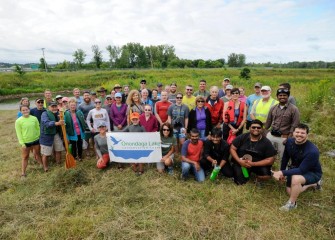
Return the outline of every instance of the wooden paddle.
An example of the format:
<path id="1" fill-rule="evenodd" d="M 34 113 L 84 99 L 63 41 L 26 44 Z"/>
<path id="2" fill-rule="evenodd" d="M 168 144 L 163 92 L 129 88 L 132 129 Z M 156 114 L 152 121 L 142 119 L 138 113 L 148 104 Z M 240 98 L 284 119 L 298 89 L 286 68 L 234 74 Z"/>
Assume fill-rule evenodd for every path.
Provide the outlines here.
<path id="1" fill-rule="evenodd" d="M 69 151 L 69 147 L 67 139 L 65 125 L 61 125 L 62 132 L 65 146 L 66 150 L 66 155 L 65 168 L 67 169 L 71 168 L 75 168 L 76 166 L 76 162 L 74 158 L 70 152 Z M 60 120 L 64 120 L 64 113 L 61 109 L 60 114 Z"/>

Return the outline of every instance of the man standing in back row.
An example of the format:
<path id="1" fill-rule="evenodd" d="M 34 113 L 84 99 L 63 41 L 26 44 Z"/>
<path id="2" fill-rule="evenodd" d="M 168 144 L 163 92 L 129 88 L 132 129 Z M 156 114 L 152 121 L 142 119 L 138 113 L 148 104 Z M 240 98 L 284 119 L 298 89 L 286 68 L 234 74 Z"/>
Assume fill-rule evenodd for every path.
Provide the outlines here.
<path id="1" fill-rule="evenodd" d="M 284 150 L 284 146 L 286 142 L 288 137 L 292 137 L 294 129 L 300 122 L 300 114 L 296 106 L 288 102 L 290 94 L 290 90 L 281 88 L 277 90 L 277 99 L 279 100 L 279 104 L 272 107 L 271 108 L 268 115 L 265 126 L 265 129 L 272 129 L 267 135 L 267 137 L 278 151 L 279 159 L 282 159 L 283 154 Z"/>

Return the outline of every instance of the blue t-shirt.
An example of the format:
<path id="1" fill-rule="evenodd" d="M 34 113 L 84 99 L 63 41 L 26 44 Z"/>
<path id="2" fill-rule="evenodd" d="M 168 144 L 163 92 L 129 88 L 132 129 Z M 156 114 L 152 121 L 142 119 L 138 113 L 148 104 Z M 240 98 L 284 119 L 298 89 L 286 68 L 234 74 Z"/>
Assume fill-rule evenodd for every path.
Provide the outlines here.
<path id="1" fill-rule="evenodd" d="M 249 96 L 248 97 L 246 103 L 248 107 L 248 112 L 247 119 L 248 121 L 252 121 L 251 117 L 250 119 L 250 114 L 253 104 L 256 100 L 260 99 L 263 97 L 260 95 L 253 94 Z"/>

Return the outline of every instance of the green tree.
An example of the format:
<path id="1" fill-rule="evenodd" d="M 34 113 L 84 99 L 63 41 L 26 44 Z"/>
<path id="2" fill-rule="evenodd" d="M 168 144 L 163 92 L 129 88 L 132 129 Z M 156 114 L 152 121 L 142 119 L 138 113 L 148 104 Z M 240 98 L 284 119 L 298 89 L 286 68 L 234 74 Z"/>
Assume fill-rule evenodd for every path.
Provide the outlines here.
<path id="1" fill-rule="evenodd" d="M 115 68 L 116 66 L 117 61 L 118 61 L 121 56 L 121 48 L 117 46 L 114 46 L 108 45 L 106 48 L 109 53 L 110 60 L 110 64 L 111 68 Z"/>
<path id="2" fill-rule="evenodd" d="M 232 53 L 228 56 L 228 66 L 231 67 L 241 67 L 245 65 L 246 60 L 246 56 L 244 54 L 240 54 Z"/>
<path id="3" fill-rule="evenodd" d="M 17 64 L 15 64 L 15 72 L 17 73 L 21 76 L 22 76 L 26 73 L 23 69 L 22 66 L 21 66 Z"/>
<path id="4" fill-rule="evenodd" d="M 93 59 L 91 60 L 95 63 L 96 67 L 96 68 L 100 69 L 103 59 L 102 55 L 102 51 L 100 51 L 99 47 L 96 45 L 92 45 L 91 50 L 92 48 L 93 55 Z"/>
<path id="5" fill-rule="evenodd" d="M 45 58 L 40 58 L 39 70 L 40 68 L 43 72 L 46 68 L 47 70 L 47 64 L 44 59 Z"/>
<path id="6" fill-rule="evenodd" d="M 245 67 L 245 68 L 242 69 L 240 73 L 240 78 L 242 79 L 249 80 L 251 78 L 250 73 L 251 72 L 250 69 Z"/>
<path id="7" fill-rule="evenodd" d="M 82 49 L 77 49 L 73 54 L 75 64 L 76 64 L 78 68 L 82 68 L 82 65 L 85 60 L 86 54 Z"/>

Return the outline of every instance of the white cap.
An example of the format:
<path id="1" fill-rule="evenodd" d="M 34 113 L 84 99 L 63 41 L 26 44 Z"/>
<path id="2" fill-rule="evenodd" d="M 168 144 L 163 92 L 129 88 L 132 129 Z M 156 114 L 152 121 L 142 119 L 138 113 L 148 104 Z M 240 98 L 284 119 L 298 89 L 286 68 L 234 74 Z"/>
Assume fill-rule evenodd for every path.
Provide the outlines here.
<path id="1" fill-rule="evenodd" d="M 264 86 L 261 88 L 261 92 L 262 90 L 271 91 L 271 88 L 268 86 Z"/>

